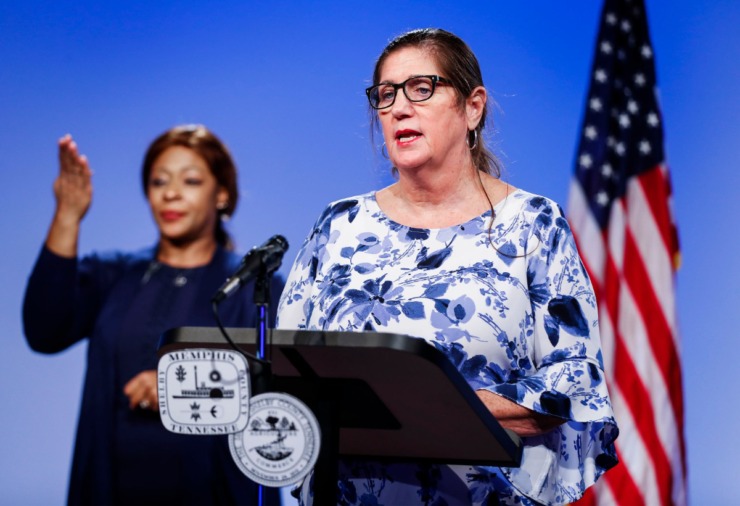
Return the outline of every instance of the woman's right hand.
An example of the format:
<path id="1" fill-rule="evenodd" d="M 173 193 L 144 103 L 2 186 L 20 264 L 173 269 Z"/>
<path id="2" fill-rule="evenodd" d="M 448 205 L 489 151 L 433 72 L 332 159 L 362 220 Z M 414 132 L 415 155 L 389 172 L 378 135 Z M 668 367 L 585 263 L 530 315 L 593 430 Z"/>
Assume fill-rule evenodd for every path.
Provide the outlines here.
<path id="1" fill-rule="evenodd" d="M 54 183 L 54 191 L 57 203 L 56 211 L 57 217 L 77 223 L 81 222 L 91 203 L 92 197 L 91 171 L 86 157 L 79 154 L 76 143 L 68 133 L 58 141 L 60 170 L 59 174 Z"/>
<path id="2" fill-rule="evenodd" d="M 67 257 L 74 257 L 77 253 L 77 244 L 80 223 L 90 207 L 92 199 L 92 174 L 86 157 L 79 154 L 76 143 L 68 133 L 58 141 L 60 172 L 53 185 L 56 202 L 56 211 L 47 237 L 46 246 L 56 254 Z"/>

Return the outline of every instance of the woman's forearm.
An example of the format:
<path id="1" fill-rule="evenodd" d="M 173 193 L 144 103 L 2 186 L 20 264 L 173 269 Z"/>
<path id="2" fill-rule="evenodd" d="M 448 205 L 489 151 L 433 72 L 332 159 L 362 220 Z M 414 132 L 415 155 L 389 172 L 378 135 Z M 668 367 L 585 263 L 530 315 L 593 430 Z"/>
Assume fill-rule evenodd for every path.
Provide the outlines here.
<path id="1" fill-rule="evenodd" d="M 550 431 L 565 422 L 563 419 L 549 415 L 541 414 L 519 405 L 497 394 L 484 390 L 477 390 L 477 395 L 488 409 L 496 418 L 502 427 L 512 430 L 518 435 L 524 437 L 528 437 L 540 435 Z"/>

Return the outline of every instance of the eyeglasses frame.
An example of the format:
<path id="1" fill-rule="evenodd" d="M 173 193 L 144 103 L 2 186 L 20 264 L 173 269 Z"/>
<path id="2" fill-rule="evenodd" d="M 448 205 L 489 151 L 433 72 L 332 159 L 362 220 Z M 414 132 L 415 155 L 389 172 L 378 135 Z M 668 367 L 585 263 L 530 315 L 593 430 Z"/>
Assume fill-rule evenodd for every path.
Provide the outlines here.
<path id="1" fill-rule="evenodd" d="M 377 84 L 367 88 L 365 91 L 371 107 L 376 110 L 382 110 L 393 106 L 397 97 L 399 89 L 402 89 L 406 99 L 413 103 L 417 103 L 427 101 L 433 97 L 438 84 L 448 85 L 452 85 L 451 81 L 438 75 L 416 75 L 411 77 L 400 83 L 391 83 L 387 82 Z M 420 78 L 429 78 L 432 83 L 432 87 L 430 95 L 428 97 L 418 100 L 411 99 L 406 92 L 405 86 L 409 81 Z M 394 90 L 393 100 L 387 106 L 379 107 L 374 106 L 370 95 L 372 91 L 381 86 L 391 86 Z"/>

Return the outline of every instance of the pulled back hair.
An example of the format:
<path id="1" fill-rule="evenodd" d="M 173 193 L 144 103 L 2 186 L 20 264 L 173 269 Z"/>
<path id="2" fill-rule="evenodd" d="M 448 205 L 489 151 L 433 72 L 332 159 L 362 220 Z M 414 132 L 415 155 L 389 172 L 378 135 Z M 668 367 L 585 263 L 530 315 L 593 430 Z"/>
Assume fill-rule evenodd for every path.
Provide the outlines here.
<path id="1" fill-rule="evenodd" d="M 429 51 L 442 73 L 442 77 L 448 79 L 456 92 L 458 107 L 463 108 L 465 101 L 476 87 L 483 86 L 482 74 L 476 56 L 464 41 L 450 32 L 436 28 L 425 28 L 410 31 L 396 37 L 386 46 L 376 62 L 373 75 L 373 85 L 379 84 L 382 67 L 386 60 L 392 53 L 405 48 L 416 48 Z M 496 177 L 501 176 L 501 163 L 487 147 L 483 135 L 488 113 L 488 104 L 486 104 L 480 121 L 474 131 L 468 132 L 468 145 L 475 145 L 473 136 L 477 136 L 477 144 L 471 151 L 472 161 L 478 170 Z M 377 111 L 370 108 L 372 130 L 377 130 L 378 120 Z"/>
<path id="2" fill-rule="evenodd" d="M 227 249 L 233 249 L 233 242 L 223 226 L 223 221 L 231 216 L 235 211 L 238 199 L 237 170 L 230 153 L 220 139 L 203 125 L 180 125 L 167 130 L 153 141 L 146 152 L 142 166 L 141 178 L 144 194 L 148 195 L 149 180 L 155 160 L 170 147 L 181 146 L 190 149 L 205 160 L 218 185 L 226 189 L 228 194 L 228 201 L 225 208 L 217 210 L 219 218 L 214 231 L 216 242 Z"/>

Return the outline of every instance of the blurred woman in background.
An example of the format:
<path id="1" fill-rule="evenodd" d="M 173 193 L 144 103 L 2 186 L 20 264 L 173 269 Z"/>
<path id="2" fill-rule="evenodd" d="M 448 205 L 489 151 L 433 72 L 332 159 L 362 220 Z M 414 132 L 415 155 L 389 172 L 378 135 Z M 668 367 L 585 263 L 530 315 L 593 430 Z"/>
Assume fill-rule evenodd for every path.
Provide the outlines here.
<path id="1" fill-rule="evenodd" d="M 143 160 L 142 183 L 159 236 L 156 246 L 132 253 L 93 254 L 79 259 L 78 244 L 81 223 L 92 202 L 92 173 L 87 159 L 69 134 L 59 141 L 60 173 L 53 186 L 57 205 L 47 237 L 29 280 L 23 307 L 24 332 L 31 348 L 42 353 L 57 353 L 84 339 L 88 339 L 87 366 L 67 502 L 71 504 L 223 504 L 256 503 L 256 485 L 241 474 L 230 456 L 226 436 L 183 436 L 168 432 L 159 420 L 157 386 L 157 348 L 159 336 L 168 329 L 183 326 L 215 326 L 209 299 L 235 270 L 240 260 L 222 223 L 233 214 L 238 202 L 237 170 L 226 146 L 204 126 L 190 125 L 171 128 L 152 142 Z M 225 326 L 255 326 L 257 312 L 248 286 L 241 297 L 224 300 L 219 311 Z M 275 279 L 271 296 L 278 298 L 283 285 Z"/>

